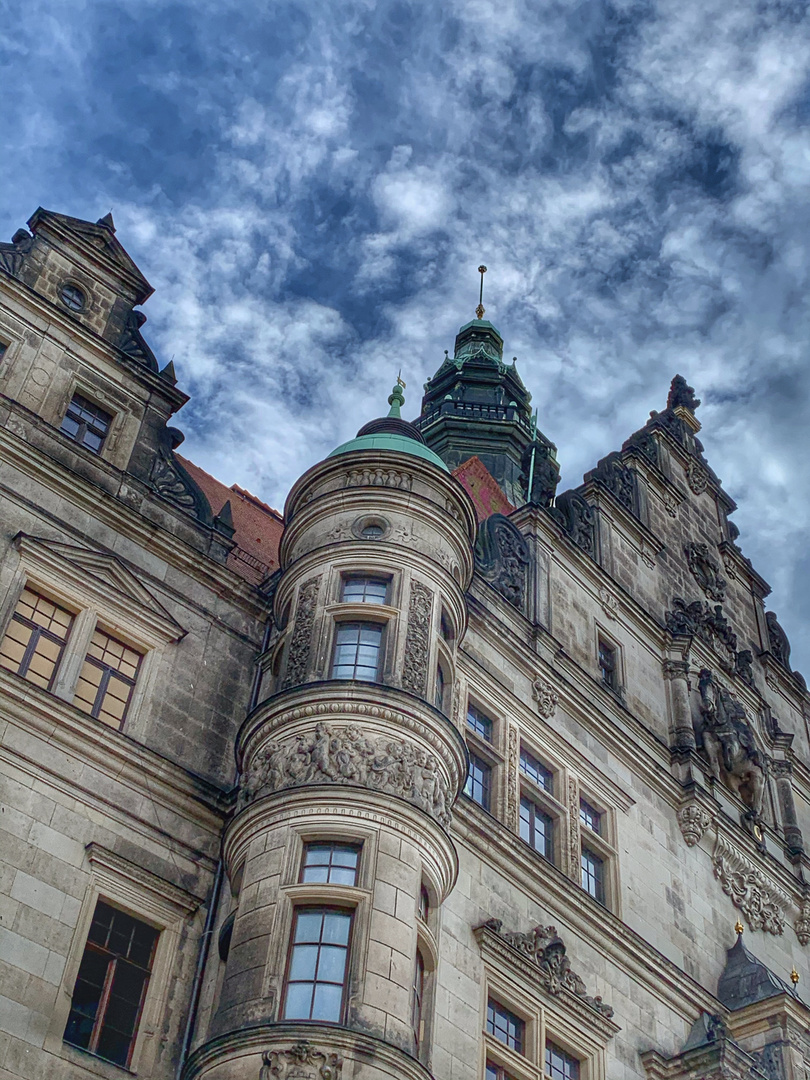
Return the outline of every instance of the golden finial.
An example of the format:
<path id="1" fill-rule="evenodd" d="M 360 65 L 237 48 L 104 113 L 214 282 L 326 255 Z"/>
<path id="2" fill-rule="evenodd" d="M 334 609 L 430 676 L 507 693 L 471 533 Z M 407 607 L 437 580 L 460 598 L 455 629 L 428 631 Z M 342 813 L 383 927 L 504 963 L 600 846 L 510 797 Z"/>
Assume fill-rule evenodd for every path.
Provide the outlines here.
<path id="1" fill-rule="evenodd" d="M 402 380 L 401 375 L 401 368 L 398 374 L 396 381 L 398 385 L 404 389 L 406 388 L 406 384 L 404 380 Z"/>
<path id="2" fill-rule="evenodd" d="M 484 275 L 487 271 L 487 267 L 482 264 L 477 268 L 481 276 L 479 298 L 479 303 L 476 309 L 476 316 L 479 320 L 483 319 L 485 311 L 482 301 L 483 297 L 483 287 Z"/>
<path id="3" fill-rule="evenodd" d="M 744 930 L 744 926 L 741 921 L 738 920 L 735 924 L 735 932 L 738 936 L 743 934 Z"/>
<path id="4" fill-rule="evenodd" d="M 800 978 L 799 973 L 793 965 L 790 975 L 790 979 L 795 989 Z"/>

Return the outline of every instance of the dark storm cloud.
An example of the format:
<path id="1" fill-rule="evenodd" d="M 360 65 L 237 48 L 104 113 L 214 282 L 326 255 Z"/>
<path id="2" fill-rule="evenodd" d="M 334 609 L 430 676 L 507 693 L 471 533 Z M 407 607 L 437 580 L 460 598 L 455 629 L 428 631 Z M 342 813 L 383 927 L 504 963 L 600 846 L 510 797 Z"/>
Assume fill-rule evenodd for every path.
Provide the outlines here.
<path id="1" fill-rule="evenodd" d="M 526 3 L 517 0 L 263 4 L 250 1 L 29 3 L 10 6 L 0 37 L 4 105 L 0 144 L 6 182 L 3 234 L 10 235 L 38 204 L 94 219 L 112 205 L 121 239 L 156 286 L 146 333 L 163 360 L 174 356 L 183 386 L 195 395 L 183 415 L 190 455 L 228 482 L 237 480 L 279 505 L 294 477 L 381 409 L 399 366 L 408 380 L 408 409 L 417 410 L 419 389 L 474 308 L 477 264 L 489 264 L 486 304 L 539 407 L 541 428 L 557 443 L 567 486 L 664 404 L 671 375 L 682 371 L 698 389 L 708 458 L 737 500 L 742 548 L 774 586 L 773 606 L 791 635 L 798 666 L 810 666 L 807 569 L 808 488 L 806 451 L 810 152 L 810 31 L 806 3 L 713 0 Z"/>

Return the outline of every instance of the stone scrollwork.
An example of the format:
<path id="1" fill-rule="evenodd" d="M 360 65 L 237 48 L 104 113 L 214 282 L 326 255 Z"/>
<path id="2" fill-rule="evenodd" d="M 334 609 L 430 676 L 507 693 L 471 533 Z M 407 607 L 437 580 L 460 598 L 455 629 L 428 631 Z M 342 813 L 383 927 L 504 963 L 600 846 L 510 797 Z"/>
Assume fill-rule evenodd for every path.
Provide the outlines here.
<path id="1" fill-rule="evenodd" d="M 515 525 L 503 514 L 493 514 L 481 523 L 475 550 L 476 565 L 483 578 L 508 601 L 521 609 L 524 605 L 526 595 L 530 554 L 527 542 Z"/>
<path id="2" fill-rule="evenodd" d="M 329 1053 L 318 1049 L 305 1040 L 295 1044 L 287 1050 L 265 1052 L 262 1057 L 262 1066 L 258 1080 L 340 1080 L 342 1072 L 343 1060 L 337 1053 Z"/>
<path id="3" fill-rule="evenodd" d="M 313 628 L 321 577 L 317 576 L 307 580 L 300 588 L 299 596 L 291 642 L 287 660 L 287 667 L 283 686 L 287 688 L 301 684 L 305 681 L 311 648 Z"/>
<path id="4" fill-rule="evenodd" d="M 563 528 L 575 544 L 591 557 L 595 557 L 596 545 L 596 524 L 594 510 L 580 494 L 572 490 L 564 492 L 557 496 L 555 504 L 549 511 L 554 518 Z"/>
<path id="5" fill-rule="evenodd" d="M 700 841 L 706 830 L 712 823 L 713 819 L 709 811 L 695 803 L 691 803 L 681 807 L 677 812 L 678 823 L 687 845 L 693 847 Z"/>
<path id="6" fill-rule="evenodd" d="M 490 930 L 523 956 L 533 962 L 536 967 L 541 984 L 548 993 L 557 995 L 565 988 L 605 1018 L 610 1019 L 614 1013 L 613 1008 L 602 1001 L 600 996 L 588 996 L 585 984 L 581 977 L 571 969 L 571 963 L 566 954 L 566 947 L 553 926 L 546 927 L 538 926 L 528 933 L 503 932 L 501 919 L 490 919 L 479 930 Z"/>
<path id="7" fill-rule="evenodd" d="M 538 676 L 534 681 L 532 687 L 532 692 L 539 714 L 545 719 L 551 719 L 554 715 L 559 699 L 559 695 L 552 685 L 552 684 L 543 678 Z"/>
<path id="8" fill-rule="evenodd" d="M 430 630 L 433 596 L 432 591 L 420 582 L 416 581 L 411 584 L 405 654 L 403 665 L 402 685 L 404 689 L 423 697 L 426 692 L 428 671 L 427 670 L 430 642 Z"/>
<path id="9" fill-rule="evenodd" d="M 712 857 L 714 872 L 724 891 L 731 899 L 733 904 L 742 911 L 750 928 L 756 930 L 761 929 L 776 936 L 784 932 L 785 914 L 789 906 L 789 898 L 776 884 L 768 880 L 763 872 L 743 854 L 734 848 L 724 836 L 718 834 Z"/>
<path id="10" fill-rule="evenodd" d="M 358 726 L 332 727 L 321 721 L 311 734 L 300 735 L 292 741 L 266 744 L 251 761 L 240 786 L 239 804 L 244 806 L 261 797 L 284 789 L 317 784 L 355 785 L 402 798 L 426 812 L 444 826 L 450 824 L 452 800 L 436 757 L 411 743 L 382 736 L 372 739 Z"/>
<path id="11" fill-rule="evenodd" d="M 769 642 L 769 651 L 778 662 L 789 671 L 791 670 L 789 661 L 791 648 L 787 635 L 779 623 L 774 612 L 766 612 L 766 620 Z"/>
<path id="12" fill-rule="evenodd" d="M 719 564 L 710 557 L 709 548 L 706 543 L 696 542 L 691 542 L 684 547 L 689 568 L 703 590 L 710 599 L 718 602 L 724 600 L 727 581 L 721 576 Z"/>

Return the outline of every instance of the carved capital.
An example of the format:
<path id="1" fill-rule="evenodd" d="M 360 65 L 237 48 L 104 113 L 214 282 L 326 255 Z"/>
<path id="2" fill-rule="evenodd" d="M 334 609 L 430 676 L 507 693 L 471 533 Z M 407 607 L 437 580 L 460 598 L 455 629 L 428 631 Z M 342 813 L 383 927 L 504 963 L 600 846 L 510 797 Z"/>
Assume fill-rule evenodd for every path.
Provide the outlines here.
<path id="1" fill-rule="evenodd" d="M 662 663 L 662 669 L 664 678 L 668 680 L 679 679 L 687 680 L 690 668 L 688 660 L 679 660 L 665 659 Z"/>
<path id="2" fill-rule="evenodd" d="M 551 719 L 555 712 L 559 699 L 559 695 L 551 684 L 546 680 L 541 677 L 537 677 L 533 683 L 532 689 L 533 697 L 536 703 L 539 714 L 546 719 Z"/>
<path id="3" fill-rule="evenodd" d="M 304 1040 L 286 1050 L 265 1052 L 262 1057 L 262 1067 L 259 1080 L 340 1080 L 344 1060 L 338 1054 L 323 1051 Z"/>
<path id="4" fill-rule="evenodd" d="M 724 891 L 731 899 L 733 904 L 742 911 L 750 928 L 763 930 L 774 935 L 783 935 L 786 915 L 790 903 L 788 895 L 765 875 L 762 870 L 738 850 L 723 836 L 718 834 L 712 857 L 714 872 Z"/>
<path id="5" fill-rule="evenodd" d="M 687 845 L 691 847 L 696 845 L 701 839 L 707 828 L 712 824 L 713 818 L 709 811 L 696 803 L 689 803 L 679 808 L 677 812 L 677 820 Z"/>

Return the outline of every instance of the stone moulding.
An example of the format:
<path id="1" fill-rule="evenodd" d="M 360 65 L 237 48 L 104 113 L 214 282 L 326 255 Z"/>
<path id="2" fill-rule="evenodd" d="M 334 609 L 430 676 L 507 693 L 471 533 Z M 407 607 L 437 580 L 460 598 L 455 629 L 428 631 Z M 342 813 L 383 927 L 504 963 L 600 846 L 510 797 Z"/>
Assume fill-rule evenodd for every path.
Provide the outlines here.
<path id="1" fill-rule="evenodd" d="M 528 933 L 503 931 L 501 920 L 491 918 L 474 931 L 479 940 L 488 933 L 494 936 L 532 964 L 543 990 L 554 996 L 566 990 L 601 1017 L 610 1021 L 614 1013 L 613 1008 L 602 1001 L 600 996 L 592 997 L 588 995 L 584 982 L 572 969 L 566 954 L 566 947 L 553 926 L 546 927 L 538 926 Z"/>
<path id="2" fill-rule="evenodd" d="M 787 913 L 790 907 L 790 897 L 725 837 L 718 832 L 712 856 L 714 872 L 725 893 L 730 896 L 732 903 L 742 911 L 750 928 L 754 930 L 760 929 L 775 935 L 783 934 Z"/>
<path id="3" fill-rule="evenodd" d="M 443 771 L 434 755 L 408 741 L 393 739 L 384 734 L 372 739 L 364 729 L 356 725 L 330 726 L 320 720 L 312 732 L 298 735 L 289 741 L 265 743 L 251 759 L 240 786 L 239 805 L 243 807 L 258 798 L 281 790 L 315 784 L 353 785 L 402 798 L 426 812 L 445 827 L 449 824 L 455 795 L 450 793 Z"/>
<path id="4" fill-rule="evenodd" d="M 262 1056 L 262 1066 L 258 1080 L 325 1080 L 340 1080 L 344 1060 L 339 1054 L 326 1052 L 316 1048 L 309 1041 L 303 1040 L 285 1050 L 265 1052 Z"/>

